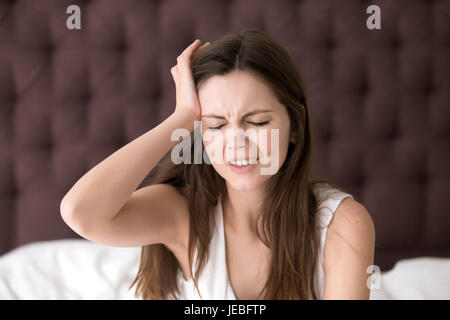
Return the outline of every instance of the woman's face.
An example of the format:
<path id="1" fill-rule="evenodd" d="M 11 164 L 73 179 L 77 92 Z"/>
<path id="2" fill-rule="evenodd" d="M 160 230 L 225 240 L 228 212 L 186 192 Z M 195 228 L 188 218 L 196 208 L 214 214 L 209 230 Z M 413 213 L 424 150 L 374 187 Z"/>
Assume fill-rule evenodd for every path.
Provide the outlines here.
<path id="1" fill-rule="evenodd" d="M 246 71 L 237 70 L 223 76 L 213 76 L 199 86 L 198 95 L 201 106 L 201 124 L 203 143 L 209 158 L 216 171 L 234 188 L 240 190 L 251 190 L 259 187 L 274 174 L 278 171 L 286 157 L 289 141 L 295 142 L 290 134 L 290 120 L 285 106 L 278 101 L 275 94 L 269 86 L 253 73 Z M 251 162 L 256 159 L 256 163 L 245 167 L 233 166 L 227 162 L 235 160 L 245 159 Z"/>

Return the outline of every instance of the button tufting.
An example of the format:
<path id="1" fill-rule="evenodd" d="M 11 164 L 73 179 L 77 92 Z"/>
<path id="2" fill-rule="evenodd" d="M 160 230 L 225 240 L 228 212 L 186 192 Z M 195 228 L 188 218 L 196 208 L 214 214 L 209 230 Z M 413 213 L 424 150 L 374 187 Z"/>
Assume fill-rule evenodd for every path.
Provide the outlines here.
<path id="1" fill-rule="evenodd" d="M 52 150 L 54 147 L 53 141 L 52 140 L 48 140 L 44 142 L 41 146 L 43 149 L 48 150 Z"/>
<path id="2" fill-rule="evenodd" d="M 124 52 L 128 50 L 128 44 L 125 42 L 123 42 L 119 44 L 117 48 L 119 50 L 117 51 Z"/>
<path id="3" fill-rule="evenodd" d="M 56 50 L 56 46 L 52 43 L 49 43 L 47 46 L 47 50 L 50 54 L 51 53 Z"/>
<path id="4" fill-rule="evenodd" d="M 361 173 L 355 177 L 355 182 L 357 185 L 361 185 L 365 183 L 365 178 L 363 174 Z"/>
<path id="5" fill-rule="evenodd" d="M 391 130 L 390 134 L 389 135 L 389 139 L 393 140 L 397 138 L 399 135 L 399 129 L 397 125 L 395 125 Z"/>
<path id="6" fill-rule="evenodd" d="M 159 90 L 153 90 L 152 98 L 155 100 L 157 100 L 161 99 L 162 95 L 162 91 L 158 89 Z"/>
<path id="7" fill-rule="evenodd" d="M 89 91 L 85 91 L 83 95 L 82 94 L 82 98 L 84 101 L 88 101 L 92 99 L 92 93 L 89 89 Z"/>
<path id="8" fill-rule="evenodd" d="M 367 81 L 362 81 L 359 87 L 359 91 L 358 89 L 360 95 L 363 96 L 367 95 L 368 91 L 369 91 L 369 87 Z"/>
<path id="9" fill-rule="evenodd" d="M 425 83 L 424 91 L 425 95 L 432 95 L 434 93 L 435 89 L 435 88 L 434 84 L 430 81 L 429 81 Z"/>
<path id="10" fill-rule="evenodd" d="M 403 45 L 403 43 L 399 37 L 394 37 L 392 41 L 391 42 L 391 46 L 395 49 L 401 49 Z"/>
<path id="11" fill-rule="evenodd" d="M 330 38 L 328 38 L 325 42 L 325 46 L 327 50 L 333 50 L 336 46 L 336 44 L 334 40 Z"/>
<path id="12" fill-rule="evenodd" d="M 419 178 L 419 183 L 423 185 L 427 184 L 429 179 L 428 175 L 425 173 L 424 173 L 420 175 Z"/>
<path id="13" fill-rule="evenodd" d="M 13 197 L 13 198 L 18 196 L 19 192 L 19 190 L 14 186 L 16 185 L 12 185 L 10 188 L 10 196 Z"/>

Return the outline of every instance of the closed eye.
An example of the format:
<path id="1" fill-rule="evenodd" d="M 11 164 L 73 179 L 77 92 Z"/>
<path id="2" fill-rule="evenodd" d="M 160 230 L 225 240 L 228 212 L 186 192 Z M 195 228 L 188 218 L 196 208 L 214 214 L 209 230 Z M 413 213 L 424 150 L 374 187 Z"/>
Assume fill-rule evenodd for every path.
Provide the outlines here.
<path id="1" fill-rule="evenodd" d="M 263 126 L 269 123 L 271 121 L 265 121 L 263 122 L 256 123 L 254 122 L 248 122 L 251 124 L 257 126 Z M 216 127 L 208 127 L 208 129 L 215 130 L 217 130 L 223 127 L 226 124 L 221 125 Z"/>
<path id="2" fill-rule="evenodd" d="M 256 123 L 254 122 L 248 122 L 256 126 L 263 126 L 269 123 L 269 121 L 265 121 L 263 122 Z"/>
<path id="3" fill-rule="evenodd" d="M 224 124 L 217 127 L 208 127 L 208 129 L 215 130 L 217 130 L 224 126 L 224 125 Z"/>

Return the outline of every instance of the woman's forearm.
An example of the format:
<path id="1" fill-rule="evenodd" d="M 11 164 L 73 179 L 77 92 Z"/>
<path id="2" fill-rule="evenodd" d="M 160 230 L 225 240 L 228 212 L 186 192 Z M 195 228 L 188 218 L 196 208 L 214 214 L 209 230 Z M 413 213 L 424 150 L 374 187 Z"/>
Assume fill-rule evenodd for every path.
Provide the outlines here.
<path id="1" fill-rule="evenodd" d="M 157 126 L 116 151 L 94 167 L 78 180 L 64 197 L 61 203 L 61 214 L 82 219 L 112 219 L 147 175 L 169 150 L 173 148 L 179 141 L 171 141 L 171 133 L 178 128 L 183 128 L 192 131 L 194 127 L 194 118 L 186 112 L 174 112 L 165 120 Z"/>

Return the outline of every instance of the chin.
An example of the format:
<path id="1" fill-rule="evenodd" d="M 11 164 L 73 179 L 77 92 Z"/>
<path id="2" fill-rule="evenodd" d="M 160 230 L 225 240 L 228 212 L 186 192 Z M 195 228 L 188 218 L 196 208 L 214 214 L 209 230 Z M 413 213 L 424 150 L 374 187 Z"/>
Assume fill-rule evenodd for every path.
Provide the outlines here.
<path id="1" fill-rule="evenodd" d="M 237 190 L 244 191 L 253 190 L 258 188 L 259 186 L 259 184 L 249 183 L 237 183 L 233 181 L 227 181 L 230 186 Z"/>
<path id="2" fill-rule="evenodd" d="M 227 176 L 225 179 L 228 185 L 237 190 L 246 191 L 250 190 L 259 189 L 264 183 L 266 179 L 264 179 L 260 176 L 234 177 Z"/>

